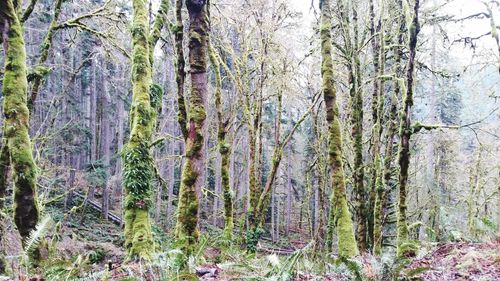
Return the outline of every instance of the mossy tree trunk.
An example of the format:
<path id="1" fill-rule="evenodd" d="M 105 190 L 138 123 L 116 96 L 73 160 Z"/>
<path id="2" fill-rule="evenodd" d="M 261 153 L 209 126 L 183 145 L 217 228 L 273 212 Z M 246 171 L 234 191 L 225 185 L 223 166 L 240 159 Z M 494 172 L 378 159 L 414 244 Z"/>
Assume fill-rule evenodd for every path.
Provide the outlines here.
<path id="1" fill-rule="evenodd" d="M 61 8 L 63 0 L 57 0 L 54 7 L 54 14 L 48 30 L 43 41 L 41 45 L 40 56 L 35 67 L 32 79 L 32 84 L 31 93 L 29 97 L 28 104 L 29 110 L 33 111 L 35 102 L 38 95 L 39 90 L 42 84 L 44 76 L 48 73 L 49 69 L 44 66 L 48 58 L 50 49 L 52 44 L 52 39 L 53 39 L 61 12 Z"/>
<path id="2" fill-rule="evenodd" d="M 382 250 L 384 223 L 384 213 L 386 208 L 393 203 L 388 201 L 388 193 L 394 191 L 397 185 L 397 174 L 394 156 L 396 147 L 395 137 L 397 133 L 399 120 L 398 117 L 398 105 L 401 93 L 402 73 L 402 62 L 404 37 L 406 29 L 406 20 L 403 11 L 403 0 L 397 0 L 394 14 L 398 19 L 399 29 L 395 41 L 391 44 L 394 52 L 392 66 L 393 71 L 392 86 L 392 90 L 390 94 L 390 100 L 389 115 L 386 122 L 386 138 L 384 152 L 383 165 L 380 172 L 380 179 L 381 183 L 377 187 L 374 211 L 374 232 L 373 236 L 374 246 L 374 254 L 380 254 Z M 381 49 L 385 41 L 381 39 Z"/>
<path id="3" fill-rule="evenodd" d="M 254 211 L 253 223 L 249 225 L 246 238 L 247 250 L 248 252 L 252 253 L 256 251 L 256 247 L 261 235 L 263 234 L 263 229 L 267 212 L 272 194 L 272 189 L 274 185 L 279 166 L 282 160 L 284 148 L 286 147 L 291 140 L 295 132 L 314 108 L 317 100 L 313 100 L 313 104 L 311 106 L 294 125 L 286 135 L 281 138 L 281 122 L 277 121 L 276 123 L 275 136 L 275 144 L 272 155 L 272 160 L 270 170 L 268 173 L 264 187 L 260 192 Z M 277 96 L 278 98 L 278 105 L 277 120 L 281 120 L 282 112 L 282 92 L 278 92 Z"/>
<path id="4" fill-rule="evenodd" d="M 413 11 L 413 19 L 409 29 L 409 46 L 408 63 L 406 77 L 407 82 L 403 108 L 403 112 L 401 116 L 400 131 L 400 143 L 398 160 L 400 169 L 399 180 L 399 193 L 397 219 L 397 255 L 402 256 L 410 255 L 414 254 L 410 242 L 409 244 L 408 226 L 406 214 L 407 205 L 406 204 L 408 173 L 410 158 L 410 139 L 412 134 L 411 115 L 411 110 L 413 105 L 414 75 L 416 48 L 418 34 L 420 30 L 419 19 L 419 0 L 415 0 Z"/>
<path id="5" fill-rule="evenodd" d="M 368 237 L 370 237 L 372 249 L 374 249 L 376 244 L 382 241 L 379 236 L 380 229 L 377 229 L 378 233 L 374 234 L 375 215 L 380 216 L 379 210 L 375 210 L 375 201 L 383 191 L 383 187 L 381 177 L 382 160 L 380 154 L 380 140 L 382 132 L 382 117 L 384 108 L 384 104 L 382 99 L 384 90 L 384 81 L 380 78 L 384 73 L 384 68 L 385 54 L 383 51 L 384 45 L 384 34 L 382 26 L 383 5 L 380 9 L 380 16 L 377 25 L 375 12 L 374 0 L 370 0 L 369 6 L 370 18 L 370 35 L 373 37 L 372 42 L 372 51 L 374 72 L 372 102 L 372 119 L 373 125 L 371 135 L 371 156 L 372 160 L 371 175 L 371 185 L 369 191 L 369 207 Z M 374 242 L 376 238 L 379 242 Z"/>
<path id="6" fill-rule="evenodd" d="M 156 122 L 157 106 L 161 97 L 161 90 L 152 85 L 152 67 L 150 59 L 151 46 L 149 40 L 149 31 L 147 1 L 143 0 L 133 0 L 133 20 L 131 29 L 133 50 L 132 59 L 132 78 L 133 94 L 130 112 L 130 137 L 128 142 L 122 150 L 122 156 L 124 168 L 123 179 L 125 190 L 124 211 L 125 233 L 125 246 L 129 259 L 139 258 L 144 259 L 151 259 L 154 248 L 149 211 L 152 204 L 152 199 L 154 171 L 152 154 L 150 148 L 151 139 Z"/>
<path id="7" fill-rule="evenodd" d="M 175 41 L 176 59 L 175 63 L 176 71 L 175 75 L 176 79 L 177 89 L 177 95 L 178 111 L 177 118 L 184 140 L 186 140 L 188 136 L 187 133 L 187 114 L 184 94 L 185 76 L 186 78 L 184 52 L 183 48 L 184 30 L 182 15 L 183 0 L 177 0 L 175 9 L 176 19 L 176 25 L 173 31 L 175 36 Z"/>
<path id="8" fill-rule="evenodd" d="M 230 242 L 232 239 L 232 234 L 234 227 L 233 202 L 232 193 L 229 176 L 229 168 L 231 152 L 231 145 L 227 138 L 230 118 L 225 118 L 223 114 L 222 101 L 222 83 L 220 71 L 220 58 L 211 44 L 209 44 L 209 57 L 215 73 L 215 103 L 217 112 L 218 126 L 217 136 L 219 152 L 221 156 L 220 171 L 222 186 L 224 209 L 224 238 Z"/>
<path id="9" fill-rule="evenodd" d="M 353 177 L 356 200 L 356 220 L 357 224 L 356 233 L 356 237 L 359 249 L 363 251 L 367 249 L 367 244 L 368 240 L 367 233 L 367 213 L 366 194 L 364 182 L 363 144 L 363 99 L 361 75 L 361 65 L 359 53 L 359 38 L 357 8 L 358 8 L 357 1 L 352 1 L 353 29 L 353 39 L 350 69 L 351 84 L 352 123 L 352 136 L 354 143 L 354 166 Z"/>
<path id="10" fill-rule="evenodd" d="M 470 172 L 469 185 L 469 192 L 467 200 L 467 225 L 469 234 L 473 239 L 477 239 L 478 234 L 478 230 L 476 225 L 478 209 L 477 199 L 477 195 L 480 191 L 480 179 L 482 160 L 483 146 L 479 146 L 477 153 L 477 159 L 475 165 L 471 168 Z"/>
<path id="11" fill-rule="evenodd" d="M 20 7 L 14 6 L 17 2 L 10 0 L 0 2 L 0 21 L 1 33 L 5 55 L 5 63 L 3 85 L 4 100 L 3 104 L 4 116 L 4 135 L 10 155 L 10 164 L 13 172 L 14 190 L 14 220 L 22 237 L 27 238 L 38 222 L 39 216 L 36 187 L 37 179 L 36 168 L 32 153 L 31 141 L 29 135 L 29 111 L 27 105 L 27 77 L 26 54 L 22 27 L 18 17 Z"/>
<path id="12" fill-rule="evenodd" d="M 253 194 L 251 192 L 250 207 L 254 209 L 249 223 L 249 228 L 247 231 L 246 243 L 247 243 L 247 252 L 255 252 L 256 250 L 257 244 L 263 232 L 263 225 L 267 209 L 271 195 L 271 190 L 282 158 L 283 150 L 280 142 L 281 122 L 276 122 L 275 135 L 275 145 L 272 157 L 272 163 L 266 183 L 263 191 L 255 190 Z M 281 120 L 282 110 L 282 92 L 278 92 L 278 105 L 277 120 Z M 259 188 L 257 182 L 255 188 Z M 255 197 L 252 203 L 252 196 Z"/>
<path id="13" fill-rule="evenodd" d="M 350 212 L 347 203 L 347 199 L 342 159 L 342 140 L 339 116 L 339 109 L 336 100 L 336 92 L 333 77 L 332 44 L 331 31 L 332 24 L 331 23 L 332 17 L 331 4 L 331 0 L 323 0 L 321 4 L 321 15 L 320 32 L 321 44 L 322 66 L 321 72 L 323 81 L 322 84 L 326 113 L 326 117 L 329 128 L 329 161 L 332 174 L 333 192 L 328 225 L 328 233 L 332 234 L 334 226 L 338 237 L 338 252 L 341 257 L 351 257 L 359 254 L 358 248 L 354 234 L 353 225 Z M 331 237 L 327 237 L 327 246 L 332 246 Z M 332 249 L 330 247 L 326 250 Z"/>
<path id="14" fill-rule="evenodd" d="M 261 194 L 262 189 L 260 183 L 260 178 L 256 175 L 258 175 L 257 171 L 260 167 L 258 157 L 259 156 L 257 147 L 259 135 L 259 126 L 262 114 L 262 108 L 258 104 L 260 103 L 257 101 L 255 102 L 254 111 L 253 122 L 248 122 L 249 144 L 249 190 L 248 213 L 248 226 L 250 230 L 257 228 L 257 207 L 259 198 Z M 248 237 L 249 233 L 247 233 L 247 241 Z"/>
<path id="15" fill-rule="evenodd" d="M 186 5 L 188 10 L 190 23 L 189 30 L 189 58 L 191 82 L 191 93 L 187 115 L 186 161 L 183 167 L 177 214 L 176 237 L 181 247 L 184 251 L 186 255 L 190 255 L 199 237 L 198 221 L 199 217 L 199 195 L 204 184 L 204 180 L 202 176 L 204 167 L 204 142 L 203 129 L 206 117 L 207 92 L 208 30 L 208 1 L 204 0 L 187 0 Z"/>

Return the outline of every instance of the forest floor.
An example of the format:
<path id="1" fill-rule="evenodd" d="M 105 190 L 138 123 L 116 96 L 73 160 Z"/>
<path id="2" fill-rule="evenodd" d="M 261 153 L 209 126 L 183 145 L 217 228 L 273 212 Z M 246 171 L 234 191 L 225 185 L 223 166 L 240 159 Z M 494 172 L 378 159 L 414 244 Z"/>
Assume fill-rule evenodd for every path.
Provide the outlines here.
<path id="1" fill-rule="evenodd" d="M 183 275 L 175 271 L 171 256 L 175 254 L 175 250 L 171 250 L 171 240 L 159 230 L 155 230 L 155 237 L 163 248 L 159 263 L 148 268 L 141 264 L 125 264 L 122 246 L 122 232 L 119 226 L 99 219 L 99 214 L 90 212 L 83 217 L 79 214 L 72 215 L 58 230 L 47 233 L 43 263 L 36 273 L 23 271 L 22 261 L 17 261 L 14 265 L 14 278 L 1 280 L 43 280 L 26 278 L 37 276 L 42 277 L 46 280 L 198 280 L 213 281 L 246 280 L 331 280 L 414 280 L 437 281 L 459 280 L 486 281 L 500 281 L 500 241 L 478 243 L 468 242 L 455 242 L 423 247 L 422 251 L 402 269 L 391 260 L 365 255 L 353 260 L 352 266 L 335 263 L 332 259 L 317 255 L 311 245 L 298 239 L 278 245 L 263 239 L 259 245 L 261 251 L 255 255 L 247 255 L 242 248 L 233 246 L 230 250 L 222 250 L 216 239 L 205 238 L 202 242 L 203 246 L 195 258 L 189 261 L 190 273 Z M 12 256 L 22 256 L 20 239 L 14 235 L 15 231 L 10 231 L 7 252 Z M 61 219 L 56 208 L 50 211 L 55 220 Z M 53 237 L 57 237 L 57 245 L 50 247 Z M 208 237 L 216 237 L 213 232 Z M 142 276 L 135 279 L 130 276 Z M 364 279 L 355 279 L 360 275 Z"/>
<path id="2" fill-rule="evenodd" d="M 415 276 L 425 280 L 431 281 L 450 280 L 488 280 L 495 281 L 500 280 L 500 240 L 488 243 L 479 243 L 461 242 L 444 244 L 439 246 L 429 254 L 421 258 L 413 260 L 408 267 L 406 271 L 423 271 Z"/>

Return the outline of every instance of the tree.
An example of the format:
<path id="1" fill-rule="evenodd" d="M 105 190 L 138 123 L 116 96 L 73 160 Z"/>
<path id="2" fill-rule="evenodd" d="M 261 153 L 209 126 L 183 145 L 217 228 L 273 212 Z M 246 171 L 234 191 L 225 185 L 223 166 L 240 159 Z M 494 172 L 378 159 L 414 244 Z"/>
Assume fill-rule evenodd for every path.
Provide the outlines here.
<path id="1" fill-rule="evenodd" d="M 29 111 L 27 105 L 27 76 L 26 53 L 22 27 L 18 17 L 19 6 L 16 1 L 9 0 L 0 2 L 0 24 L 3 31 L 1 35 L 5 54 L 5 61 L 3 85 L 4 100 L 3 104 L 5 145 L 7 145 L 14 182 L 14 220 L 21 235 L 25 239 L 29 236 L 30 232 L 34 230 L 39 218 L 37 191 L 37 177 L 36 168 L 32 153 L 31 141 L 29 134 Z"/>
<path id="2" fill-rule="evenodd" d="M 205 0 L 187 0 L 186 4 L 189 15 L 189 58 L 191 85 L 191 90 L 187 115 L 186 161 L 183 167 L 177 214 L 177 223 L 175 233 L 180 246 L 188 256 L 192 251 L 194 246 L 197 242 L 199 235 L 198 223 L 199 213 L 199 195 L 203 186 L 204 182 L 202 175 L 204 167 L 204 138 L 202 130 L 205 122 L 206 116 L 205 108 L 207 103 L 207 88 L 208 36 L 209 32 L 208 25 L 208 8 L 209 2 Z"/>
<path id="3" fill-rule="evenodd" d="M 353 225 L 350 212 L 347 203 L 344 173 L 342 159 L 342 140 L 339 116 L 339 110 L 336 99 L 336 91 L 333 78 L 332 43 L 331 33 L 332 21 L 331 0 L 323 0 L 320 5 L 321 15 L 320 31 L 322 64 L 321 65 L 322 87 L 329 133 L 329 162 L 331 170 L 333 195 L 332 194 L 328 225 L 326 245 L 328 251 L 332 248 L 333 231 L 335 227 L 337 234 L 339 255 L 345 257 L 351 257 L 359 254 L 357 244 L 354 235 Z"/>
<path id="4" fill-rule="evenodd" d="M 401 94 L 402 66 L 403 46 L 406 27 L 406 20 L 403 13 L 403 2 L 398 0 L 393 3 L 397 6 L 393 9 L 388 9 L 399 19 L 395 22 L 397 26 L 396 35 L 392 44 L 393 55 L 392 62 L 392 72 L 391 76 L 392 82 L 392 90 L 388 93 L 389 107 L 389 114 L 385 121 L 382 123 L 383 102 L 378 103 L 378 108 L 377 115 L 378 120 L 374 127 L 374 151 L 376 150 L 375 143 L 379 141 L 375 130 L 381 130 L 377 133 L 382 133 L 382 124 L 379 129 L 377 123 L 381 124 L 385 123 L 385 145 L 383 154 L 378 161 L 375 157 L 375 170 L 379 170 L 379 175 L 377 176 L 374 171 L 375 180 L 372 179 L 375 190 L 375 196 L 373 214 L 373 250 L 375 254 L 380 254 L 382 249 L 386 208 L 392 204 L 389 200 L 389 195 L 398 187 L 394 178 L 396 176 L 394 155 L 395 151 L 395 138 L 397 134 L 398 124 L 398 111 L 399 99 Z M 380 53 L 380 71 L 382 71 L 385 64 L 385 53 Z M 390 40 L 381 36 L 379 49 L 383 50 L 385 46 L 385 41 Z M 380 87 L 380 91 L 384 91 L 384 78 L 381 76 L 382 81 Z M 382 34 L 385 34 L 385 30 L 382 26 Z M 380 99 L 383 93 L 380 93 Z M 380 165 L 379 169 L 376 165 Z"/>
<path id="5" fill-rule="evenodd" d="M 151 139 L 156 123 L 157 113 L 161 105 L 163 90 L 157 85 L 152 83 L 152 54 L 157 38 L 154 31 L 162 29 L 162 24 L 154 24 L 153 36 L 149 34 L 147 1 L 143 0 L 133 0 L 133 17 L 131 30 L 133 51 L 132 56 L 132 103 L 130 111 L 130 135 L 128 143 L 123 147 L 122 154 L 124 166 L 123 181 L 125 189 L 124 211 L 125 231 L 125 246 L 129 258 L 137 258 L 150 259 L 154 249 L 149 210 L 152 205 L 152 199 L 153 179 L 155 175 L 151 150 Z M 155 21 L 163 21 L 164 9 L 169 6 L 162 4 Z"/>
<path id="6" fill-rule="evenodd" d="M 218 148 L 221 156 L 220 167 L 219 166 L 220 172 L 224 203 L 224 237 L 231 242 L 232 238 L 232 234 L 234 227 L 233 200 L 229 177 L 230 177 L 229 171 L 229 167 L 231 152 L 231 146 L 227 136 L 231 119 L 224 116 L 222 105 L 222 83 L 220 71 L 220 58 L 211 44 L 209 44 L 209 57 L 215 73 L 215 101 L 217 113 L 218 126 L 217 133 Z"/>
<path id="7" fill-rule="evenodd" d="M 411 111 L 413 105 L 414 77 L 416 47 L 419 31 L 420 33 L 419 14 L 419 0 L 415 0 L 413 11 L 413 18 L 409 30 L 409 56 L 406 77 L 406 91 L 404 99 L 403 112 L 401 116 L 399 136 L 400 134 L 400 144 L 398 158 L 400 170 L 399 179 L 399 193 L 398 202 L 397 225 L 397 249 L 398 255 L 408 255 L 413 253 L 412 245 L 408 240 L 408 226 L 406 214 L 406 201 L 409 163 L 410 159 L 410 139 L 412 134 Z"/>

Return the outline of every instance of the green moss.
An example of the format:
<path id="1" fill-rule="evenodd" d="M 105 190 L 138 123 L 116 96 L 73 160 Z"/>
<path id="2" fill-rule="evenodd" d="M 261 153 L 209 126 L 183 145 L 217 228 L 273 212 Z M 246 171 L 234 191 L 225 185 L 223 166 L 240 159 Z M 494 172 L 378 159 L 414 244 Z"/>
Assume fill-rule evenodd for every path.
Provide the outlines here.
<path id="1" fill-rule="evenodd" d="M 34 81 L 37 79 L 41 79 L 50 73 L 52 70 L 51 68 L 41 65 L 36 65 L 35 68 L 30 71 L 27 77 L 29 83 L 30 82 Z"/>
<path id="2" fill-rule="evenodd" d="M 159 114 L 161 112 L 162 108 L 162 100 L 164 93 L 163 87 L 158 84 L 154 83 L 151 85 L 150 92 L 150 99 L 152 108 Z"/>
<path id="3" fill-rule="evenodd" d="M 195 187 L 196 181 L 198 178 L 198 172 L 194 170 L 192 161 L 188 159 L 185 164 L 183 170 L 181 185 L 179 193 L 179 197 L 177 214 L 176 235 L 177 242 L 181 249 L 185 252 L 186 256 L 190 255 L 194 249 L 194 246 L 198 240 L 199 236 L 198 223 L 198 216 L 199 202 Z"/>
<path id="4" fill-rule="evenodd" d="M 406 241 L 398 245 L 397 249 L 397 253 L 396 253 L 398 257 L 408 258 L 415 257 L 419 247 L 418 241 L 408 240 L 406 240 Z"/>
<path id="5" fill-rule="evenodd" d="M 177 102 L 178 106 L 177 119 L 183 136 L 186 141 L 187 138 L 187 112 L 184 95 L 184 87 L 186 74 L 185 69 L 185 63 L 183 45 L 184 34 L 183 31 L 184 29 L 182 16 L 182 12 L 183 0 L 176 0 L 176 6 L 175 10 L 176 18 L 175 30 L 171 31 L 175 34 L 175 48 L 176 52 L 175 69 L 177 89 Z"/>
<path id="6" fill-rule="evenodd" d="M 263 228 L 257 227 L 255 228 L 251 228 L 247 230 L 246 237 L 246 244 L 247 252 L 251 253 L 255 253 L 257 249 L 257 245 L 260 238 L 264 232 Z"/>

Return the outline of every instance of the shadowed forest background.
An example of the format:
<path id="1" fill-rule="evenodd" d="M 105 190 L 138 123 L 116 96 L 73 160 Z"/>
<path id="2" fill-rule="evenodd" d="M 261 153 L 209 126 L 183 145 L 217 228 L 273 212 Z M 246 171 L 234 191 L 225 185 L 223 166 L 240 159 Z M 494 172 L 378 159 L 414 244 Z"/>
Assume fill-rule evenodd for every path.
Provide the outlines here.
<path id="1" fill-rule="evenodd" d="M 0 0 L 1 63 L 0 238 L 0 280 L 500 280 L 500 100 L 500 1 L 491 0 L 317 0 L 312 1 L 258 0 L 82 0 Z"/>

